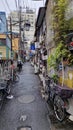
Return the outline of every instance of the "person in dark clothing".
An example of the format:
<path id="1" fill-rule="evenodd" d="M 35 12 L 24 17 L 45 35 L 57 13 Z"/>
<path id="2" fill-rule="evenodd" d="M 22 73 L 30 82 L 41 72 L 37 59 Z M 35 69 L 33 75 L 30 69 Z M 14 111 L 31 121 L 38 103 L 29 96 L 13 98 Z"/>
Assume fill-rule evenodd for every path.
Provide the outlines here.
<path id="1" fill-rule="evenodd" d="M 19 60 L 17 63 L 17 67 L 20 72 L 22 69 L 22 62 Z"/>

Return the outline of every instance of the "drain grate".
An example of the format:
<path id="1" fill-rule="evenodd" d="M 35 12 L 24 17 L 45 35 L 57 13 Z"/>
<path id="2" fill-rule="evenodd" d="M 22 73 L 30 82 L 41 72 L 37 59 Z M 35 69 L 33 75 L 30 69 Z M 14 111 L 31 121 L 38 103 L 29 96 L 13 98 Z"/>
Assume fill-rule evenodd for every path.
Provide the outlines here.
<path id="1" fill-rule="evenodd" d="M 31 127 L 21 127 L 16 130 L 32 130 Z"/>

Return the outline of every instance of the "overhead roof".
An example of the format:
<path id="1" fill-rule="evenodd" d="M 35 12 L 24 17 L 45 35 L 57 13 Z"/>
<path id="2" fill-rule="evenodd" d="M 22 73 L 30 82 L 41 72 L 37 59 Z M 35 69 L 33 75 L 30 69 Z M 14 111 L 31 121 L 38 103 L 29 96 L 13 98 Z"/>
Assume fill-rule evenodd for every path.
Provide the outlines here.
<path id="1" fill-rule="evenodd" d="M 47 5 L 49 0 L 46 0 L 45 5 L 45 7 L 40 7 L 38 13 L 36 24 L 36 26 L 35 24 L 36 28 L 34 36 L 36 36 L 36 34 L 38 30 L 41 26 L 44 19 L 47 7 Z"/>
<path id="2" fill-rule="evenodd" d="M 45 7 L 40 7 L 39 10 L 37 19 L 36 24 L 36 26 L 37 28 L 41 26 L 43 20 L 45 15 Z"/>

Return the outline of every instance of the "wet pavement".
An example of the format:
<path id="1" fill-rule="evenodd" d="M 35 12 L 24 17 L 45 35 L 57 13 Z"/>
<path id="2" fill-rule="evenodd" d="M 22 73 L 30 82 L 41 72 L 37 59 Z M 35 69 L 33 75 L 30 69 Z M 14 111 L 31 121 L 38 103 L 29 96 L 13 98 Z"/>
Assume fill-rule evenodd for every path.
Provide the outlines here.
<path id="1" fill-rule="evenodd" d="M 11 92 L 14 96 L 15 97 L 11 100 L 6 99 L 4 102 L 4 103 L 1 110 L 0 111 L 0 130 L 31 130 L 50 130 L 50 122 L 48 118 L 47 119 L 48 111 L 47 105 L 44 99 L 42 99 L 42 98 L 40 90 L 40 81 L 38 76 L 34 74 L 34 68 L 29 64 L 31 63 L 25 63 L 23 67 L 23 71 L 19 74 L 20 78 L 20 81 L 13 86 L 11 90 Z"/>
<path id="2" fill-rule="evenodd" d="M 11 100 L 6 99 L 3 104 L 2 109 L 0 111 L 0 130 L 73 130 L 73 122 L 71 122 L 67 120 L 63 122 L 59 123 L 55 117 L 53 110 L 50 104 L 48 105 L 45 100 L 45 99 L 42 98 L 41 89 L 42 86 L 41 85 L 38 75 L 35 75 L 34 72 L 34 68 L 29 64 L 31 63 L 25 63 L 22 71 L 19 75 L 20 77 L 20 81 L 13 86 L 11 90 L 11 92 L 14 96 L 15 97 Z"/>
<path id="3" fill-rule="evenodd" d="M 50 119 L 51 126 L 51 130 L 73 130 L 73 122 L 69 120 L 66 118 L 63 122 L 59 122 L 56 118 L 51 104 L 49 102 L 49 105 L 47 105 L 48 109 L 49 112 L 47 117 Z"/>

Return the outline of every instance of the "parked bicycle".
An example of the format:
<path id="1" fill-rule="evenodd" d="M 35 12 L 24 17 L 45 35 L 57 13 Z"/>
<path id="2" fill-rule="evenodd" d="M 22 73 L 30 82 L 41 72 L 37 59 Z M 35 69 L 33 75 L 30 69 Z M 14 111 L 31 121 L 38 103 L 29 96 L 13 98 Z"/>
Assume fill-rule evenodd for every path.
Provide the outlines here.
<path id="1" fill-rule="evenodd" d="M 20 78 L 19 75 L 18 75 L 16 70 L 14 70 L 13 77 L 13 82 L 19 82 Z"/>
<path id="2" fill-rule="evenodd" d="M 57 119 L 61 122 L 66 118 L 71 119 L 69 120 L 73 121 L 73 89 L 63 86 L 65 87 L 63 87 L 58 84 L 55 84 L 52 78 L 48 77 L 48 81 L 47 84 L 48 82 L 46 89 L 47 87 L 46 92 L 48 96 L 47 101 L 47 103 L 51 102 L 53 106 L 54 112 Z"/>
<path id="3" fill-rule="evenodd" d="M 2 106 L 4 100 L 10 93 L 11 85 L 10 87 L 9 79 L 1 79 L 0 84 L 0 110 Z"/>

